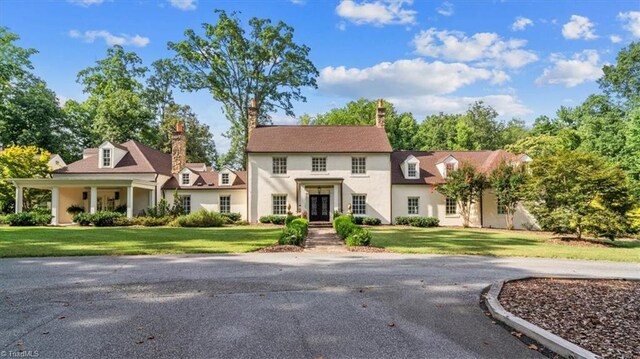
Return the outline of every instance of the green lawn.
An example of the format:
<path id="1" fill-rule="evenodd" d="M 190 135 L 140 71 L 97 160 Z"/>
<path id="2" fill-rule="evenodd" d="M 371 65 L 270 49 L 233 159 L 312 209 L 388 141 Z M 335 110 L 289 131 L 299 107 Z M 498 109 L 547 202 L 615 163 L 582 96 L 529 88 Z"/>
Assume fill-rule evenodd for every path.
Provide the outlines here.
<path id="1" fill-rule="evenodd" d="M 581 247 L 565 244 L 556 244 L 547 242 L 551 235 L 519 231 L 506 231 L 483 229 L 470 229 L 438 227 L 434 228 L 418 228 L 397 226 L 395 227 L 371 227 L 373 238 L 370 245 L 386 248 L 391 251 L 401 253 L 461 254 L 497 256 L 508 256 L 562 258 L 600 260 L 631 262 L 640 262 L 640 240 L 605 242 L 611 243 L 612 247 Z"/>
<path id="2" fill-rule="evenodd" d="M 234 253 L 255 251 L 275 243 L 280 230 L 275 227 L 258 227 L 242 226 L 240 227 L 205 228 L 173 228 L 165 227 L 143 228 L 113 228 L 67 227 L 50 228 L 44 227 L 0 227 L 0 257 L 62 256 L 101 255 L 166 254 L 197 253 Z"/>

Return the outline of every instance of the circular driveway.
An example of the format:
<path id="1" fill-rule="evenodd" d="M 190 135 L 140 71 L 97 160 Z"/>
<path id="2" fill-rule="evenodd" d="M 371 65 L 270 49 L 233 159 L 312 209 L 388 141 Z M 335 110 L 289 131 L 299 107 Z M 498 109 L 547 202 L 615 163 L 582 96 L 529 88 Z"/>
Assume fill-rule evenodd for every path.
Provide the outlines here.
<path id="1" fill-rule="evenodd" d="M 225 357 L 332 358 L 428 357 L 447 358 L 513 358 L 542 357 L 488 319 L 478 305 L 481 290 L 496 280 L 513 277 L 548 274 L 640 277 L 640 264 L 537 259 L 466 256 L 371 254 L 254 253 L 237 255 L 208 255 L 30 258 L 0 259 L 0 348 L 7 356 L 20 350 L 35 353 L 41 358 L 100 357 L 197 358 Z"/>

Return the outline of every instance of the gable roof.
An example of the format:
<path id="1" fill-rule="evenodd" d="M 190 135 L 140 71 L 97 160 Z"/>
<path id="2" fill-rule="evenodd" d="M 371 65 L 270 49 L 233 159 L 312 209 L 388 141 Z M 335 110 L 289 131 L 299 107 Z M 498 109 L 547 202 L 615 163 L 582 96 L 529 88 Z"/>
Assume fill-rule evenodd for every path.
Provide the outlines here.
<path id="1" fill-rule="evenodd" d="M 437 165 L 452 156 L 461 163 L 470 163 L 476 167 L 480 172 L 487 174 L 497 167 L 503 160 L 510 161 L 518 161 L 520 157 L 503 150 L 496 150 L 494 151 L 396 151 L 391 154 L 391 158 L 392 184 L 433 184 L 444 183 L 445 179 L 441 175 Z M 402 170 L 402 163 L 410 156 L 415 156 L 420 162 L 419 167 L 420 169 L 418 179 L 406 179 Z"/>
<path id="2" fill-rule="evenodd" d="M 96 157 L 98 153 L 97 149 L 87 149 L 83 152 L 86 157 L 52 172 L 57 174 L 74 173 L 85 173 L 89 174 L 102 173 L 146 173 L 171 174 L 171 156 L 158 150 L 151 148 L 136 141 L 131 140 L 117 146 L 127 151 L 124 157 L 116 164 L 114 168 L 99 168 L 98 158 Z"/>
<path id="3" fill-rule="evenodd" d="M 246 189 L 247 175 L 247 171 L 233 171 L 236 175 L 234 182 L 231 184 L 222 186 L 218 183 L 219 179 L 219 171 L 208 171 L 206 172 L 194 172 L 199 176 L 192 185 L 186 186 L 182 186 L 177 175 L 172 176 L 163 186 L 162 189 L 165 190 L 181 189 L 186 190 L 204 190 L 227 189 Z"/>
<path id="4" fill-rule="evenodd" d="M 249 153 L 391 153 L 392 149 L 384 129 L 373 126 L 268 126 L 258 127 L 253 130 L 248 142 L 246 150 Z"/>

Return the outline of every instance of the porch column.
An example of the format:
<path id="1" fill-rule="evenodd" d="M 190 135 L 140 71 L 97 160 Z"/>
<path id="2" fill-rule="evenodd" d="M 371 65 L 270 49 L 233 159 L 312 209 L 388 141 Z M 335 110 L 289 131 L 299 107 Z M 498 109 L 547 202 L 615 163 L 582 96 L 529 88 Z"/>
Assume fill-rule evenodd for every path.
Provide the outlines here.
<path id="1" fill-rule="evenodd" d="M 338 184 L 334 184 L 333 187 L 333 206 L 334 206 L 333 210 L 330 215 L 331 215 L 331 220 L 333 220 L 333 215 L 335 211 L 340 211 L 341 195 L 339 192 L 339 188 L 340 189 Z"/>
<path id="2" fill-rule="evenodd" d="M 55 186 L 53 186 L 51 192 L 52 195 L 51 200 L 51 213 L 52 217 L 51 224 L 54 225 L 58 225 L 59 223 L 58 215 L 59 199 L 59 187 Z"/>
<path id="3" fill-rule="evenodd" d="M 127 218 L 132 218 L 133 216 L 133 197 L 134 199 L 133 192 L 133 186 L 129 186 L 127 189 Z"/>
<path id="4" fill-rule="evenodd" d="M 90 190 L 90 213 L 92 214 L 96 213 L 97 209 L 97 187 L 91 187 Z"/>
<path id="5" fill-rule="evenodd" d="M 23 189 L 21 186 L 17 185 L 16 184 L 15 204 L 15 213 L 21 213 L 23 209 Z"/>
<path id="6" fill-rule="evenodd" d="M 150 208 L 154 207 L 155 189 L 155 188 L 148 192 L 148 208 Z"/>

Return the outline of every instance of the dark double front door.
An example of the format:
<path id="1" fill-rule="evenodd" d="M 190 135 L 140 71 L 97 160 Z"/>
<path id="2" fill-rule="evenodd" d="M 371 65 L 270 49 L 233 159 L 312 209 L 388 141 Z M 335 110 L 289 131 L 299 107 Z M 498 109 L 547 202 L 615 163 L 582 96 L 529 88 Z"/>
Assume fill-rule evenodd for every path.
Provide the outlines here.
<path id="1" fill-rule="evenodd" d="M 329 212 L 329 195 L 310 195 L 309 214 L 309 221 L 329 221 L 330 217 Z"/>

